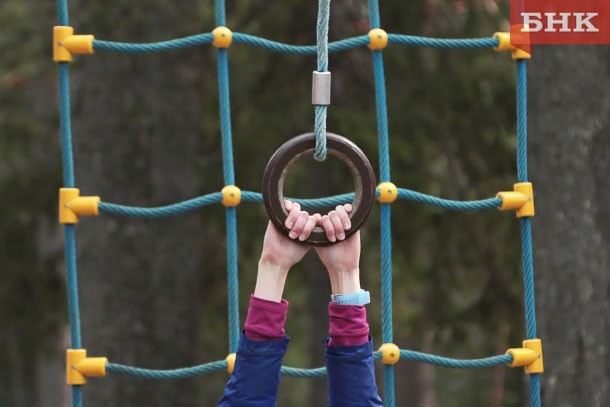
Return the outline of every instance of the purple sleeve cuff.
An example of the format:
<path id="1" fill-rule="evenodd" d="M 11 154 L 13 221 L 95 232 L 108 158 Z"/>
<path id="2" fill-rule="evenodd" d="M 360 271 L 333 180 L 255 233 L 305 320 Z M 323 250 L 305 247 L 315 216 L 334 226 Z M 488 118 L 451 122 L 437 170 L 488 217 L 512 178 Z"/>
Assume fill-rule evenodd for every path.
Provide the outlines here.
<path id="1" fill-rule="evenodd" d="M 366 311 L 365 306 L 353 305 L 343 305 L 331 302 L 329 304 L 329 334 L 331 338 L 331 346 L 351 346 L 360 345 L 369 341 L 369 326 L 367 322 Z"/>
<path id="2" fill-rule="evenodd" d="M 286 321 L 286 318 L 289 302 L 283 299 L 279 303 L 272 301 L 261 299 L 251 295 L 249 307 L 245 325 L 245 334 L 248 339 L 255 340 L 271 340 L 284 338 L 285 334 L 284 326 Z"/>

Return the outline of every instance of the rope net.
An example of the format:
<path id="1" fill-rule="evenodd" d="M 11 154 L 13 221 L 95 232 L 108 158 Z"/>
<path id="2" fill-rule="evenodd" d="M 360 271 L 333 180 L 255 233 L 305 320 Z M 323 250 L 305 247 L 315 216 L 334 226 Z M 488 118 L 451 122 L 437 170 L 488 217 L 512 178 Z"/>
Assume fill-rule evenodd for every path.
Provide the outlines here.
<path id="1" fill-rule="evenodd" d="M 321 53 L 319 45 L 303 46 L 285 44 L 237 32 L 231 34 L 234 43 L 263 48 L 273 52 L 300 55 L 318 55 L 318 71 L 327 71 L 328 54 L 369 45 L 369 36 L 365 35 L 327 43 L 329 0 L 321 0 L 320 7 L 326 14 L 320 25 L 324 44 Z M 381 231 L 382 338 L 385 345 L 393 342 L 392 310 L 392 260 L 391 207 L 390 203 L 381 203 L 380 219 Z M 240 334 L 239 321 L 236 213 L 236 207 L 226 207 L 229 350 L 236 353 Z M 218 83 L 224 181 L 226 186 L 235 184 L 230 107 L 228 56 L 226 48 L 217 48 Z M 390 182 L 389 134 L 388 129 L 383 54 L 381 50 L 371 50 L 374 72 L 380 169 L 379 174 L 380 182 Z M 69 62 L 59 62 L 59 109 L 64 188 L 75 188 L 72 148 L 69 67 Z M 74 224 L 66 224 L 64 228 L 67 288 L 71 343 L 73 349 L 82 349 L 80 322 Z M 158 208 L 141 208 L 102 202 L 98 204 L 100 212 L 115 215 L 153 218 L 176 215 L 222 201 L 222 192 L 215 192 L 189 200 Z M 94 50 L 128 53 L 143 53 L 160 52 L 214 43 L 214 33 L 206 33 L 168 41 L 144 44 L 135 44 L 94 40 L 92 45 Z M 527 105 L 526 60 L 517 59 L 517 158 L 519 182 L 527 182 Z M 523 270 L 527 335 L 528 339 L 536 339 L 536 328 L 531 230 L 530 218 L 521 218 Z M 227 369 L 229 364 L 226 359 L 196 366 L 172 370 L 151 370 L 111 363 L 105 366 L 107 372 L 149 379 L 179 379 Z M 504 365 L 513 363 L 513 356 L 509 354 L 480 359 L 458 360 L 407 350 L 400 350 L 400 358 L 450 368 L 472 369 Z M 462 39 L 441 39 L 392 34 L 388 34 L 388 44 L 443 48 L 496 48 L 499 44 L 498 38 Z M 475 201 L 452 201 L 400 188 L 396 191 L 398 199 L 408 200 L 449 210 L 462 211 L 482 210 L 501 207 L 502 201 L 499 197 Z M 387 363 L 384 367 L 385 393 L 384 401 L 387 407 L 395 407 L 394 366 Z M 319 199 L 298 200 L 304 207 L 338 205 L 352 201 L 353 193 Z M 326 376 L 326 368 L 304 369 L 283 366 L 282 375 L 303 378 Z M 539 374 L 529 374 L 531 407 L 540 407 Z M 379 0 L 369 0 L 370 29 L 380 28 Z M 68 27 L 69 21 L 67 0 L 57 0 L 58 25 Z M 226 25 L 225 0 L 215 0 L 215 20 L 218 27 Z M 72 407 L 82 407 L 82 385 L 72 385 Z M 260 192 L 242 191 L 242 201 L 259 203 L 263 200 Z M 316 106 L 316 125 L 322 127 L 325 136 L 325 108 Z M 382 359 L 381 351 L 376 351 L 373 356 L 376 361 Z M 325 145 L 318 152 L 322 160 L 326 153 Z"/>

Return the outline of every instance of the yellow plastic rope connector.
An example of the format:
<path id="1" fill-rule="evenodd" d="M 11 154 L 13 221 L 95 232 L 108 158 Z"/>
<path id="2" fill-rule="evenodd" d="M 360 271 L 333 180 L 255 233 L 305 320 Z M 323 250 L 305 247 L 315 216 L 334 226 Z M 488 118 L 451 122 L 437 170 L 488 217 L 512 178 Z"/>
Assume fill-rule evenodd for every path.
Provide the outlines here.
<path id="1" fill-rule="evenodd" d="M 395 364 L 399 361 L 400 357 L 400 350 L 398 346 L 392 343 L 385 343 L 380 346 L 379 350 L 382 354 L 382 362 L 387 365 L 391 365 Z"/>
<path id="2" fill-rule="evenodd" d="M 53 45 L 53 58 L 55 62 L 69 62 L 73 61 L 73 54 L 93 54 L 94 52 L 93 46 L 94 36 L 92 35 L 74 35 L 74 31 L 73 27 L 67 26 L 54 26 Z"/>
<path id="3" fill-rule="evenodd" d="M 214 36 L 213 46 L 217 48 L 227 48 L 231 45 L 232 41 L 232 31 L 228 28 L 224 26 L 220 26 L 215 28 L 212 32 Z"/>
<path id="4" fill-rule="evenodd" d="M 236 353 L 230 353 L 226 358 L 227 364 L 228 362 L 227 371 L 230 375 L 231 374 L 233 373 L 236 357 Z"/>
<path id="5" fill-rule="evenodd" d="M 68 349 L 66 353 L 66 381 L 68 385 L 81 385 L 86 384 L 86 377 L 101 377 L 106 376 L 106 366 L 108 363 L 108 359 L 104 357 L 87 357 L 87 351 L 84 349 Z"/>
<path id="6" fill-rule="evenodd" d="M 388 204 L 394 202 L 398 197 L 398 190 L 395 184 L 391 182 L 383 182 L 376 187 L 379 192 L 378 201 L 382 203 Z"/>
<path id="7" fill-rule="evenodd" d="M 386 31 L 380 28 L 376 28 L 369 31 L 368 36 L 369 34 L 370 42 L 368 46 L 371 50 L 382 50 L 387 46 L 388 42 L 388 35 Z"/>
<path id="8" fill-rule="evenodd" d="M 241 189 L 233 185 L 229 185 L 224 187 L 221 191 L 222 195 L 222 204 L 227 207 L 234 207 L 239 205 L 241 201 Z"/>
<path id="9" fill-rule="evenodd" d="M 514 191 L 505 191 L 497 193 L 496 197 L 501 198 L 502 202 L 501 206 L 497 208 L 502 211 L 507 210 L 517 210 L 523 207 L 527 203 L 529 198 L 524 194 Z"/>
<path id="10" fill-rule="evenodd" d="M 537 374 L 545 372 L 544 371 L 542 349 L 541 340 L 539 339 L 523 340 L 523 348 L 514 348 L 508 349 L 506 353 L 513 356 L 513 362 L 508 365 L 511 367 L 525 366 L 525 372 L 529 374 Z"/>
<path id="11" fill-rule="evenodd" d="M 86 216 L 99 216 L 99 208 L 100 196 L 85 196 L 81 197 L 79 189 L 75 188 L 60 188 L 59 193 L 59 222 L 62 224 L 73 224 L 78 223 L 79 219 L 78 218 L 79 215 Z"/>
<path id="12" fill-rule="evenodd" d="M 536 352 L 530 349 L 522 348 L 512 348 L 507 350 L 506 354 L 510 354 L 513 358 L 513 362 L 508 365 L 510 367 L 516 367 L 527 366 L 531 364 L 536 360 L 538 356 L 537 356 Z"/>
<path id="13" fill-rule="evenodd" d="M 499 45 L 494 49 L 497 51 L 511 51 L 513 60 L 524 59 L 531 59 L 531 54 L 514 46 L 510 41 L 511 32 L 495 32 L 493 38 L 499 39 Z"/>
<path id="14" fill-rule="evenodd" d="M 520 218 L 525 217 L 531 217 L 535 216 L 534 198 L 533 191 L 533 185 L 529 181 L 524 183 L 518 183 L 514 184 L 514 191 L 503 191 L 498 193 L 496 197 L 501 198 L 502 202 L 501 206 L 497 209 L 502 210 L 516 210 L 516 216 Z"/>

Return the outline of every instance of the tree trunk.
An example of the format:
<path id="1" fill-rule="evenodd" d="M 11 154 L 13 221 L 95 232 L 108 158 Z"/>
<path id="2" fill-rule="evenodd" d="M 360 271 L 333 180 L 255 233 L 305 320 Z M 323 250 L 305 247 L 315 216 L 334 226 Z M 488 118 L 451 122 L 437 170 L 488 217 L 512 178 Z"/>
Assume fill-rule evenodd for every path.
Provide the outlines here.
<path id="1" fill-rule="evenodd" d="M 600 407 L 610 405 L 610 284 L 610 166 L 610 115 L 610 53 L 607 46 L 547 46 L 535 48 L 529 72 L 529 115 L 531 179 L 535 186 L 537 215 L 533 222 L 539 336 L 543 341 L 545 364 L 545 372 L 542 376 L 543 405 L 555 407 L 582 406 Z"/>
<path id="2" fill-rule="evenodd" d="M 72 95 L 74 119 L 73 126 L 75 152 L 76 184 L 84 195 L 100 195 L 103 201 L 136 206 L 152 206 L 171 203 L 195 196 L 198 192 L 197 147 L 201 122 L 200 81 L 202 65 L 199 51 L 192 49 L 152 55 L 111 54 L 98 51 L 95 56 L 80 58 L 73 66 Z M 83 343 L 92 356 L 108 356 L 111 362 L 150 368 L 166 369 L 190 366 L 196 363 L 198 339 L 199 235 L 197 215 L 190 214 L 161 219 L 133 219 L 103 215 L 98 219 L 82 219 L 77 229 L 78 260 Z M 80 32 L 94 32 L 99 39 L 135 42 L 167 39 L 198 31 L 196 0 L 178 2 L 157 2 L 134 8 L 132 3 L 110 7 L 90 3 L 74 8 L 75 20 L 86 15 L 87 23 L 77 22 Z M 109 377 L 102 380 L 92 380 L 85 387 L 85 406 L 195 406 L 197 395 L 194 380 L 160 381 L 141 380 L 125 377 Z"/>

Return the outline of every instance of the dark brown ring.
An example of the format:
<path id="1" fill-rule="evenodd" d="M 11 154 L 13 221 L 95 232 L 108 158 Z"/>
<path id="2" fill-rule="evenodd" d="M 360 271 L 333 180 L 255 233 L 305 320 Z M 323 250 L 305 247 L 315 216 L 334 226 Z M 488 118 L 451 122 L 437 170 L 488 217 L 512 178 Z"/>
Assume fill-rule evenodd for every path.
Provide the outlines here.
<path id="1" fill-rule="evenodd" d="M 287 237 L 290 231 L 284 223 L 288 215 L 284 207 L 283 184 L 289 167 L 303 155 L 313 152 L 315 148 L 315 133 L 307 133 L 291 139 L 278 148 L 269 161 L 264 172 L 262 189 L 263 201 L 270 219 L 274 224 Z M 376 182 L 374 173 L 370 163 L 366 156 L 358 146 L 346 138 L 332 133 L 327 133 L 327 149 L 328 153 L 338 158 L 347 165 L 352 175 L 355 186 L 355 197 L 352 204 L 353 209 L 350 215 L 352 227 L 346 231 L 346 238 L 358 231 L 371 211 L 376 195 Z M 321 227 L 316 227 L 308 239 L 300 243 L 316 246 L 325 246 L 340 242 L 330 242 Z"/>

